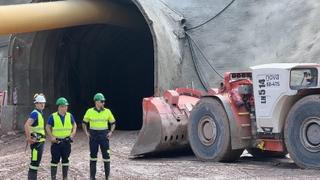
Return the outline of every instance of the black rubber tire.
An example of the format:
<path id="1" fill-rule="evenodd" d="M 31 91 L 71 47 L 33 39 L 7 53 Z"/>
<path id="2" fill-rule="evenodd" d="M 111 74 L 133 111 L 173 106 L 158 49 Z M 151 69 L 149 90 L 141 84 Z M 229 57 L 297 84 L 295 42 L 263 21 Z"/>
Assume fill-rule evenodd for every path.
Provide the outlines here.
<path id="1" fill-rule="evenodd" d="M 225 156 L 221 161 L 222 162 L 234 162 L 238 160 L 242 154 L 244 150 L 245 149 L 241 149 L 231 150 L 231 146 L 230 144 L 230 149 Z"/>
<path id="2" fill-rule="evenodd" d="M 188 134 L 190 145 L 193 151 L 197 158 L 203 161 L 209 161 L 232 162 L 238 159 L 242 153 L 244 149 L 234 150 L 231 149 L 231 143 L 229 123 L 227 115 L 224 108 L 220 102 L 220 101 L 211 97 L 203 97 L 197 104 L 192 111 L 189 119 L 188 128 Z M 212 118 L 216 126 L 216 137 L 214 141 L 211 145 L 204 145 L 201 141 L 198 135 L 198 125 L 200 121 L 204 116 L 208 116 Z"/>
<path id="3" fill-rule="evenodd" d="M 285 144 L 287 148 L 288 152 L 293 160 L 299 167 L 306 168 L 313 168 L 320 169 L 320 151 L 316 152 L 312 152 L 308 151 L 303 144 L 303 140 L 300 137 L 300 129 L 307 118 L 313 117 L 320 118 L 320 95 L 310 95 L 305 97 L 304 97 L 294 104 L 294 105 L 290 110 L 285 122 L 284 132 Z"/>
<path id="4" fill-rule="evenodd" d="M 268 151 L 264 151 L 260 149 L 256 148 L 250 148 L 252 149 L 247 149 L 247 150 L 253 157 L 260 158 L 285 158 L 288 153 L 289 152 L 280 152 Z"/>

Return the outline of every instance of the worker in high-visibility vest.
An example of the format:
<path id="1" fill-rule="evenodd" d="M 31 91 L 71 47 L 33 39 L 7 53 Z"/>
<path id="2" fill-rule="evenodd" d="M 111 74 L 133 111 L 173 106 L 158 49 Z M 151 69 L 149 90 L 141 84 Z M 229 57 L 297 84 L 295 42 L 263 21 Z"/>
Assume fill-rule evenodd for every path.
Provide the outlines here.
<path id="1" fill-rule="evenodd" d="M 35 108 L 31 113 L 24 126 L 25 132 L 26 137 L 31 149 L 31 162 L 29 166 L 28 176 L 28 180 L 36 180 L 37 178 L 37 172 L 41 161 L 45 140 L 45 133 L 44 124 L 43 111 L 45 107 L 46 100 L 44 95 L 42 94 L 35 94 L 34 96 L 34 100 Z"/>
<path id="2" fill-rule="evenodd" d="M 63 97 L 57 98 L 56 104 L 58 107 L 58 111 L 50 115 L 46 127 L 47 133 L 52 143 L 51 146 L 51 153 L 52 157 L 51 164 L 51 179 L 56 180 L 57 168 L 61 158 L 62 160 L 62 176 L 63 180 L 66 180 L 68 177 L 69 162 L 69 158 L 71 151 L 71 144 L 76 133 L 77 126 L 75 121 L 73 115 L 68 112 L 68 108 L 69 102 Z"/>
<path id="3" fill-rule="evenodd" d="M 90 152 L 90 179 L 95 179 L 96 171 L 97 156 L 99 145 L 100 147 L 104 163 L 105 179 L 109 179 L 110 169 L 110 159 L 109 140 L 115 128 L 115 119 L 111 111 L 104 107 L 105 99 L 104 95 L 101 93 L 97 93 L 94 97 L 95 107 L 91 108 L 87 110 L 84 116 L 83 123 L 83 127 L 84 131 L 89 138 Z M 110 125 L 112 127 L 109 129 Z"/>

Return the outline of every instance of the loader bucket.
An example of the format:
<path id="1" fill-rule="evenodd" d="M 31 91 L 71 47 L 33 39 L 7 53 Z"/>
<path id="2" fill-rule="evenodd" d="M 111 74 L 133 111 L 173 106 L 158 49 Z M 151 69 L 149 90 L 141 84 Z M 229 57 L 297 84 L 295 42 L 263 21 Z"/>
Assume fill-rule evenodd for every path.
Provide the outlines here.
<path id="1" fill-rule="evenodd" d="M 142 128 L 139 133 L 137 140 L 131 152 L 131 156 L 135 157 L 143 155 L 153 154 L 163 152 L 188 148 L 189 145 L 187 137 L 187 128 L 188 118 L 193 107 L 196 104 L 203 93 L 202 92 L 190 89 L 181 89 L 169 90 L 165 92 L 163 97 L 152 97 L 143 99 L 143 124 Z"/>

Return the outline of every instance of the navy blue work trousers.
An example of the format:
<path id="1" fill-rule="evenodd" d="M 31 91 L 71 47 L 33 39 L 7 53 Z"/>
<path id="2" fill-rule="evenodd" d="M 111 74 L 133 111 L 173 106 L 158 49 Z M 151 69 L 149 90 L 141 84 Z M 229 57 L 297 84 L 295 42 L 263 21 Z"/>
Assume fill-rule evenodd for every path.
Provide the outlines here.
<path id="1" fill-rule="evenodd" d="M 44 146 L 44 142 L 38 142 L 30 145 L 31 153 L 31 162 L 29 166 L 29 170 L 37 171 L 39 167 L 42 157 Z"/>
<path id="2" fill-rule="evenodd" d="M 90 149 L 90 161 L 97 161 L 97 156 L 99 148 L 100 147 L 104 163 L 105 162 L 110 162 L 109 147 L 109 140 L 107 137 L 108 130 L 90 130 L 90 139 L 89 143 Z"/>
<path id="3" fill-rule="evenodd" d="M 62 166 L 69 166 L 69 158 L 71 151 L 71 145 L 70 141 L 64 140 L 60 140 L 59 143 L 52 143 L 51 148 L 51 156 L 52 154 L 51 166 L 57 166 L 60 161 L 61 159 L 62 161 Z"/>

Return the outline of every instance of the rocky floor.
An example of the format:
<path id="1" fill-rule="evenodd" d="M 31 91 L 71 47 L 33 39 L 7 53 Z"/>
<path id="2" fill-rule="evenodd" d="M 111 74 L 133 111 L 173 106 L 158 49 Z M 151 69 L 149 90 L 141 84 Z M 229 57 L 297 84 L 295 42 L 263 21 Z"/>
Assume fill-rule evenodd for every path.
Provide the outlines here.
<path id="1" fill-rule="evenodd" d="M 183 180 L 192 179 L 286 179 L 290 180 L 297 179 L 320 179 L 319 171 L 315 170 L 307 170 L 298 168 L 289 158 L 283 159 L 271 159 L 265 160 L 252 158 L 249 154 L 244 153 L 237 163 L 224 163 L 202 162 L 198 161 L 192 154 L 185 154 L 181 156 L 165 156 L 148 158 L 130 159 L 129 154 L 132 147 L 138 134 L 138 131 L 116 131 L 111 140 L 111 175 L 110 179 L 118 180 L 119 179 L 179 179 Z M 30 148 L 25 153 L 25 137 L 21 134 L 13 134 L 0 137 L 0 179 L 5 180 L 10 179 L 14 180 L 21 179 L 26 179 L 27 172 L 30 155 Z M 72 146 L 70 173 L 69 179 L 88 179 L 89 173 L 89 154 L 88 141 L 83 132 L 79 131 Z M 47 142 L 41 166 L 39 172 L 38 179 L 50 179 L 50 153 L 49 151 L 50 143 Z M 99 154 L 98 170 L 97 175 L 97 179 L 103 179 L 103 164 L 101 158 L 101 154 Z M 59 170 L 59 178 L 61 178 L 61 168 Z"/>

